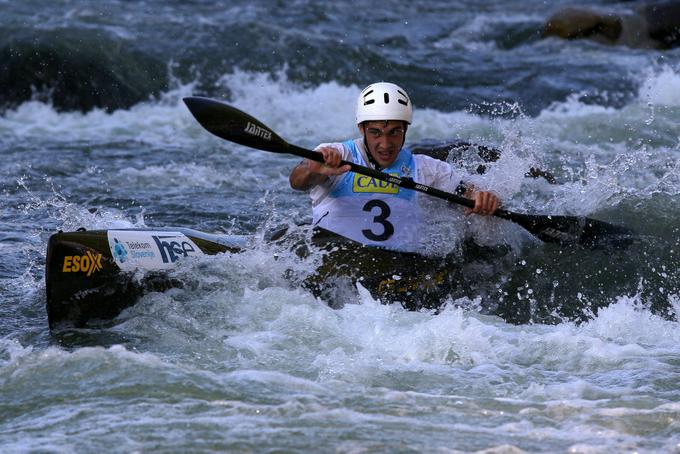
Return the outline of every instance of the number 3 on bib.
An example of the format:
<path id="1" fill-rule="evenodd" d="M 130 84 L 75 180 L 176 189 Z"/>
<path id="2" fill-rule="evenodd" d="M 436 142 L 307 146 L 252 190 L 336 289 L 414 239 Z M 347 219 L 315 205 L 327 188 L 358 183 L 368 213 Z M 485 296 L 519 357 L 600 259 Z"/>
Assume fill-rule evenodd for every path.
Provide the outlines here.
<path id="1" fill-rule="evenodd" d="M 387 241 L 394 233 L 394 225 L 390 223 L 387 219 L 391 215 L 391 210 L 388 204 L 382 200 L 370 200 L 363 206 L 363 211 L 370 212 L 375 208 L 377 208 L 381 211 L 373 218 L 373 222 L 382 225 L 382 233 L 376 233 L 371 229 L 363 229 L 362 232 L 365 237 L 373 241 Z"/>

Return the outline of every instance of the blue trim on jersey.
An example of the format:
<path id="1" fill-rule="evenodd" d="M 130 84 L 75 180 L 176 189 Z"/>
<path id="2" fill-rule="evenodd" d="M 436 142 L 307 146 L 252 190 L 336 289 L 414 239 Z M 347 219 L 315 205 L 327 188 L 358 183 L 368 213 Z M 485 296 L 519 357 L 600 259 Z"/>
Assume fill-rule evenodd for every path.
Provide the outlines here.
<path id="1" fill-rule="evenodd" d="M 367 191 L 355 192 L 354 189 L 355 172 L 350 171 L 342 176 L 342 179 L 329 194 L 330 197 L 364 196 L 375 197 L 378 195 L 396 197 L 408 200 L 412 199 L 418 195 L 416 191 L 399 187 L 395 187 L 395 193 L 387 193 L 377 190 L 374 192 Z M 383 172 L 400 176 L 412 178 L 415 176 L 416 168 L 415 160 L 410 150 L 402 148 L 395 162 L 389 167 L 382 170 Z M 367 166 L 354 140 L 349 140 L 342 143 L 351 151 L 353 162 L 360 165 Z M 362 175 L 361 178 L 368 179 L 369 184 L 387 186 L 391 184 Z"/>

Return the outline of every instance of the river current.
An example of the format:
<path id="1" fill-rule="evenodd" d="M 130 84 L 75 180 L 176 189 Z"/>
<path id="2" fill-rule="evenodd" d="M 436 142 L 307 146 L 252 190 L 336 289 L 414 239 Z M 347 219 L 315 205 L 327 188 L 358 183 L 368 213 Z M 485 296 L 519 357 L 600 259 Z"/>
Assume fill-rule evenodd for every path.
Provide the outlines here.
<path id="1" fill-rule="evenodd" d="M 0 1 L 0 195 L 0 444 L 2 452 L 603 452 L 680 452 L 680 243 L 680 50 L 637 49 L 541 37 L 542 22 L 569 1 L 396 1 L 384 3 L 297 1 Z M 333 309 L 289 278 L 313 273 L 321 254 L 302 259 L 286 248 L 273 249 L 265 237 L 282 224 L 301 231 L 312 215 L 307 194 L 290 190 L 287 176 L 299 158 L 240 147 L 211 136 L 197 124 L 180 99 L 188 95 L 208 96 L 231 104 L 258 118 L 291 143 L 306 147 L 355 137 L 354 102 L 362 87 L 383 79 L 407 88 L 416 108 L 407 143 L 465 141 L 495 147 L 503 153 L 477 181 L 500 194 L 506 208 L 520 212 L 587 216 L 633 229 L 640 238 L 627 249 L 593 250 L 544 244 L 511 223 L 495 219 L 464 219 L 457 207 L 440 204 L 432 208 L 432 224 L 441 227 L 433 243 L 444 253 L 455 251 L 465 236 L 485 246 L 509 245 L 511 254 L 465 271 L 471 287 L 437 311 L 412 312 L 382 302 L 360 286 L 343 296 L 342 309 Z M 109 325 L 50 333 L 45 308 L 45 255 L 48 236 L 60 230 L 174 226 L 254 238 L 247 251 L 183 262 L 174 273 L 193 285 L 145 295 Z M 557 183 L 523 177 L 532 165 L 554 173 Z M 632 11 L 634 3 L 598 0 L 596 7 Z M 472 160 L 463 166 L 472 172 L 480 162 Z"/>

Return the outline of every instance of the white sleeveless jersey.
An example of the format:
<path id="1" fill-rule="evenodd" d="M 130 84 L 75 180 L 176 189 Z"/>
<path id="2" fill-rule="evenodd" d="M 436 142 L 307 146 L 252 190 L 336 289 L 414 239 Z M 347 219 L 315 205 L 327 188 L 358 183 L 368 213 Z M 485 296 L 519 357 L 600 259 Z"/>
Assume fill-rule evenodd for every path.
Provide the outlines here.
<path id="1" fill-rule="evenodd" d="M 393 250 L 412 252 L 422 251 L 421 240 L 423 231 L 421 207 L 418 199 L 424 196 L 413 190 L 407 189 L 350 171 L 330 179 L 326 184 L 314 187 L 311 194 L 313 201 L 313 221 L 314 225 L 367 245 L 378 246 Z M 414 156 L 408 149 L 402 149 L 397 159 L 389 168 L 383 169 L 385 173 L 411 178 L 426 185 L 436 185 L 444 190 L 451 184 L 456 185 L 460 182 L 458 173 L 454 173 L 448 164 L 425 156 Z M 340 143 L 322 145 L 331 146 L 340 150 L 344 159 L 367 167 L 362 144 L 359 139 Z"/>

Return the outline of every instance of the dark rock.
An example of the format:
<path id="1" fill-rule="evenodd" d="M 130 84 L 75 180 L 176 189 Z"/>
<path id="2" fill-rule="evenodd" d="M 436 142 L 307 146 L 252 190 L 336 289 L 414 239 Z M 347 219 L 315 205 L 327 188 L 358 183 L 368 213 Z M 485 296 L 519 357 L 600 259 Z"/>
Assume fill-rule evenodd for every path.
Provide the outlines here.
<path id="1" fill-rule="evenodd" d="M 622 45 L 634 48 L 644 48 L 667 49 L 680 45 L 680 1 L 675 0 L 642 3 L 632 11 L 622 11 L 604 10 L 579 7 L 570 7 L 558 11 L 550 17 L 544 26 L 544 36 L 553 36 L 565 39 L 588 39 L 607 44 L 616 45 Z"/>
<path id="2" fill-rule="evenodd" d="M 25 33 L 2 32 L 0 40 L 0 108 L 14 107 L 28 100 L 37 99 L 50 102 L 59 110 L 73 110 L 88 111 L 94 108 L 101 108 L 110 111 L 126 108 L 157 95 L 168 88 L 168 79 L 165 64 L 131 47 L 129 43 L 102 36 L 97 31 L 68 29 Z"/>

